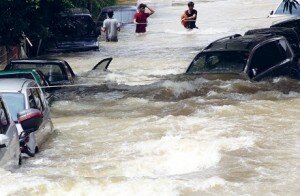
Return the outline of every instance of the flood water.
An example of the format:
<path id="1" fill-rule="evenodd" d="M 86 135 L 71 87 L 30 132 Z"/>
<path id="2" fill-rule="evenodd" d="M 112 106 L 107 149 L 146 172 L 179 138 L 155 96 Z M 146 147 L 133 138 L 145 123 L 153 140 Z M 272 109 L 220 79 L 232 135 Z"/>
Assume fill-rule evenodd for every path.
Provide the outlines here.
<path id="1" fill-rule="evenodd" d="M 51 105 L 52 117 L 56 131 L 44 146 L 36 157 L 25 160 L 19 169 L 11 171 L 0 170 L 0 195 L 232 195 L 248 194 L 255 195 L 299 195 L 300 165 L 299 167 L 300 92 L 299 82 L 285 78 L 277 78 L 270 81 L 252 83 L 248 81 L 235 79 L 225 80 L 186 76 L 182 75 L 196 53 L 213 40 L 231 34 L 244 32 L 249 29 L 257 27 L 267 27 L 272 21 L 265 16 L 281 1 L 269 0 L 215 0 L 195 1 L 198 12 L 198 30 L 186 31 L 181 26 L 179 20 L 181 14 L 187 7 L 180 0 L 176 0 L 172 7 L 171 1 L 149 1 L 156 12 L 149 20 L 148 33 L 143 36 L 135 36 L 134 26 L 128 25 L 121 30 L 118 43 L 106 43 L 101 41 L 101 51 L 61 54 L 50 56 L 67 60 L 79 76 L 89 76 L 78 78 L 78 83 L 93 84 L 93 87 L 82 87 L 74 89 L 65 89 L 56 95 L 57 100 Z M 108 73 L 87 73 L 96 63 L 106 57 L 114 57 Z"/>

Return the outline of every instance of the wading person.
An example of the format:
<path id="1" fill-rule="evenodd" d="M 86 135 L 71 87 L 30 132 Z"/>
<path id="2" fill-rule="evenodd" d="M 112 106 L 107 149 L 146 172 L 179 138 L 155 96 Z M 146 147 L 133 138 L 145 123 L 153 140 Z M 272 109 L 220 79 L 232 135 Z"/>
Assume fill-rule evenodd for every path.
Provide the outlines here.
<path id="1" fill-rule="evenodd" d="M 120 25 L 117 20 L 113 18 L 114 12 L 111 10 L 110 9 L 107 13 L 108 18 L 104 20 L 103 24 L 103 28 L 102 26 L 101 30 L 106 33 L 106 41 L 109 42 L 117 42 L 118 40 L 118 31 L 120 31 Z"/>
<path id="2" fill-rule="evenodd" d="M 199 28 L 197 27 L 196 26 L 197 12 L 198 11 L 194 9 L 194 4 L 193 2 L 189 2 L 188 5 L 188 10 L 185 11 L 181 17 L 181 22 L 184 27 L 188 29 L 190 29 Z"/>
<path id="3" fill-rule="evenodd" d="M 138 7 L 138 11 L 134 16 L 134 22 L 136 25 L 136 31 L 134 31 L 138 34 L 147 32 L 146 31 L 147 23 L 147 18 L 155 12 L 154 10 L 150 8 L 145 4 L 140 4 Z M 145 10 L 147 7 L 150 12 L 146 12 Z"/>

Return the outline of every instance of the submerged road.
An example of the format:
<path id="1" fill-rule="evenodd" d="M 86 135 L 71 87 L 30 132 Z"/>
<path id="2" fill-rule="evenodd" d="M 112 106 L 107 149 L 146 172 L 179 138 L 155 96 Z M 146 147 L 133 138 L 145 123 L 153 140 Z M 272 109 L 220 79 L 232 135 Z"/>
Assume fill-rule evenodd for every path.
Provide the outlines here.
<path id="1" fill-rule="evenodd" d="M 242 194 L 263 195 L 271 194 L 280 195 L 299 195 L 299 171 L 300 92 L 299 81 L 282 78 L 256 83 L 240 80 L 209 80 L 199 77 L 190 77 L 182 76 L 190 62 L 198 51 L 212 41 L 223 36 L 244 32 L 252 28 L 267 27 L 272 21 L 265 16 L 281 1 L 267 0 L 239 1 L 235 0 L 213 1 L 195 1 L 198 12 L 198 30 L 186 31 L 180 24 L 179 18 L 186 6 L 179 0 L 173 5 L 165 1 L 148 1 L 156 12 L 149 20 L 147 35 L 135 36 L 133 24 L 126 26 L 120 31 L 118 43 L 105 43 L 102 35 L 100 51 L 95 51 L 52 55 L 51 57 L 67 60 L 77 74 L 90 77 L 82 77 L 76 82 L 98 85 L 90 88 L 82 87 L 64 90 L 56 95 L 57 100 L 52 106 L 51 111 L 56 132 L 41 149 L 36 157 L 25 160 L 21 168 L 11 172 L 0 169 L 0 195 L 215 195 L 238 195 Z M 96 63 L 106 57 L 114 57 L 107 74 L 87 73 Z"/>

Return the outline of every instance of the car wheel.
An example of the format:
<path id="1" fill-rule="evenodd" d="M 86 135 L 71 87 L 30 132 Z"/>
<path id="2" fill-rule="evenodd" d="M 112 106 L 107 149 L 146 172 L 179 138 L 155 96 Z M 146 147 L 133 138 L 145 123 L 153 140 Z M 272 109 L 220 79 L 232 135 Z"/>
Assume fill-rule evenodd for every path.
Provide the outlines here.
<path id="1" fill-rule="evenodd" d="M 37 145 L 35 149 L 35 153 L 36 155 L 39 151 L 39 149 Z"/>

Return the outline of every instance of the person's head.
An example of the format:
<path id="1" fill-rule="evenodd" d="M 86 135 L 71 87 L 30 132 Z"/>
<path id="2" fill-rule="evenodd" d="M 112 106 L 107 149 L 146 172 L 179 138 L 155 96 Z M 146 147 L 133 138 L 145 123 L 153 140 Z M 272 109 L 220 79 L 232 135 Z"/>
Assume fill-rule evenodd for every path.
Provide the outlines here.
<path id="1" fill-rule="evenodd" d="M 194 7 L 194 3 L 193 2 L 189 2 L 188 5 L 188 7 L 191 11 Z"/>
<path id="2" fill-rule="evenodd" d="M 138 10 L 141 12 L 145 12 L 146 5 L 142 3 L 138 6 Z"/>
<path id="3" fill-rule="evenodd" d="M 113 10 L 108 10 L 107 15 L 109 18 L 112 18 L 114 14 Z"/>

